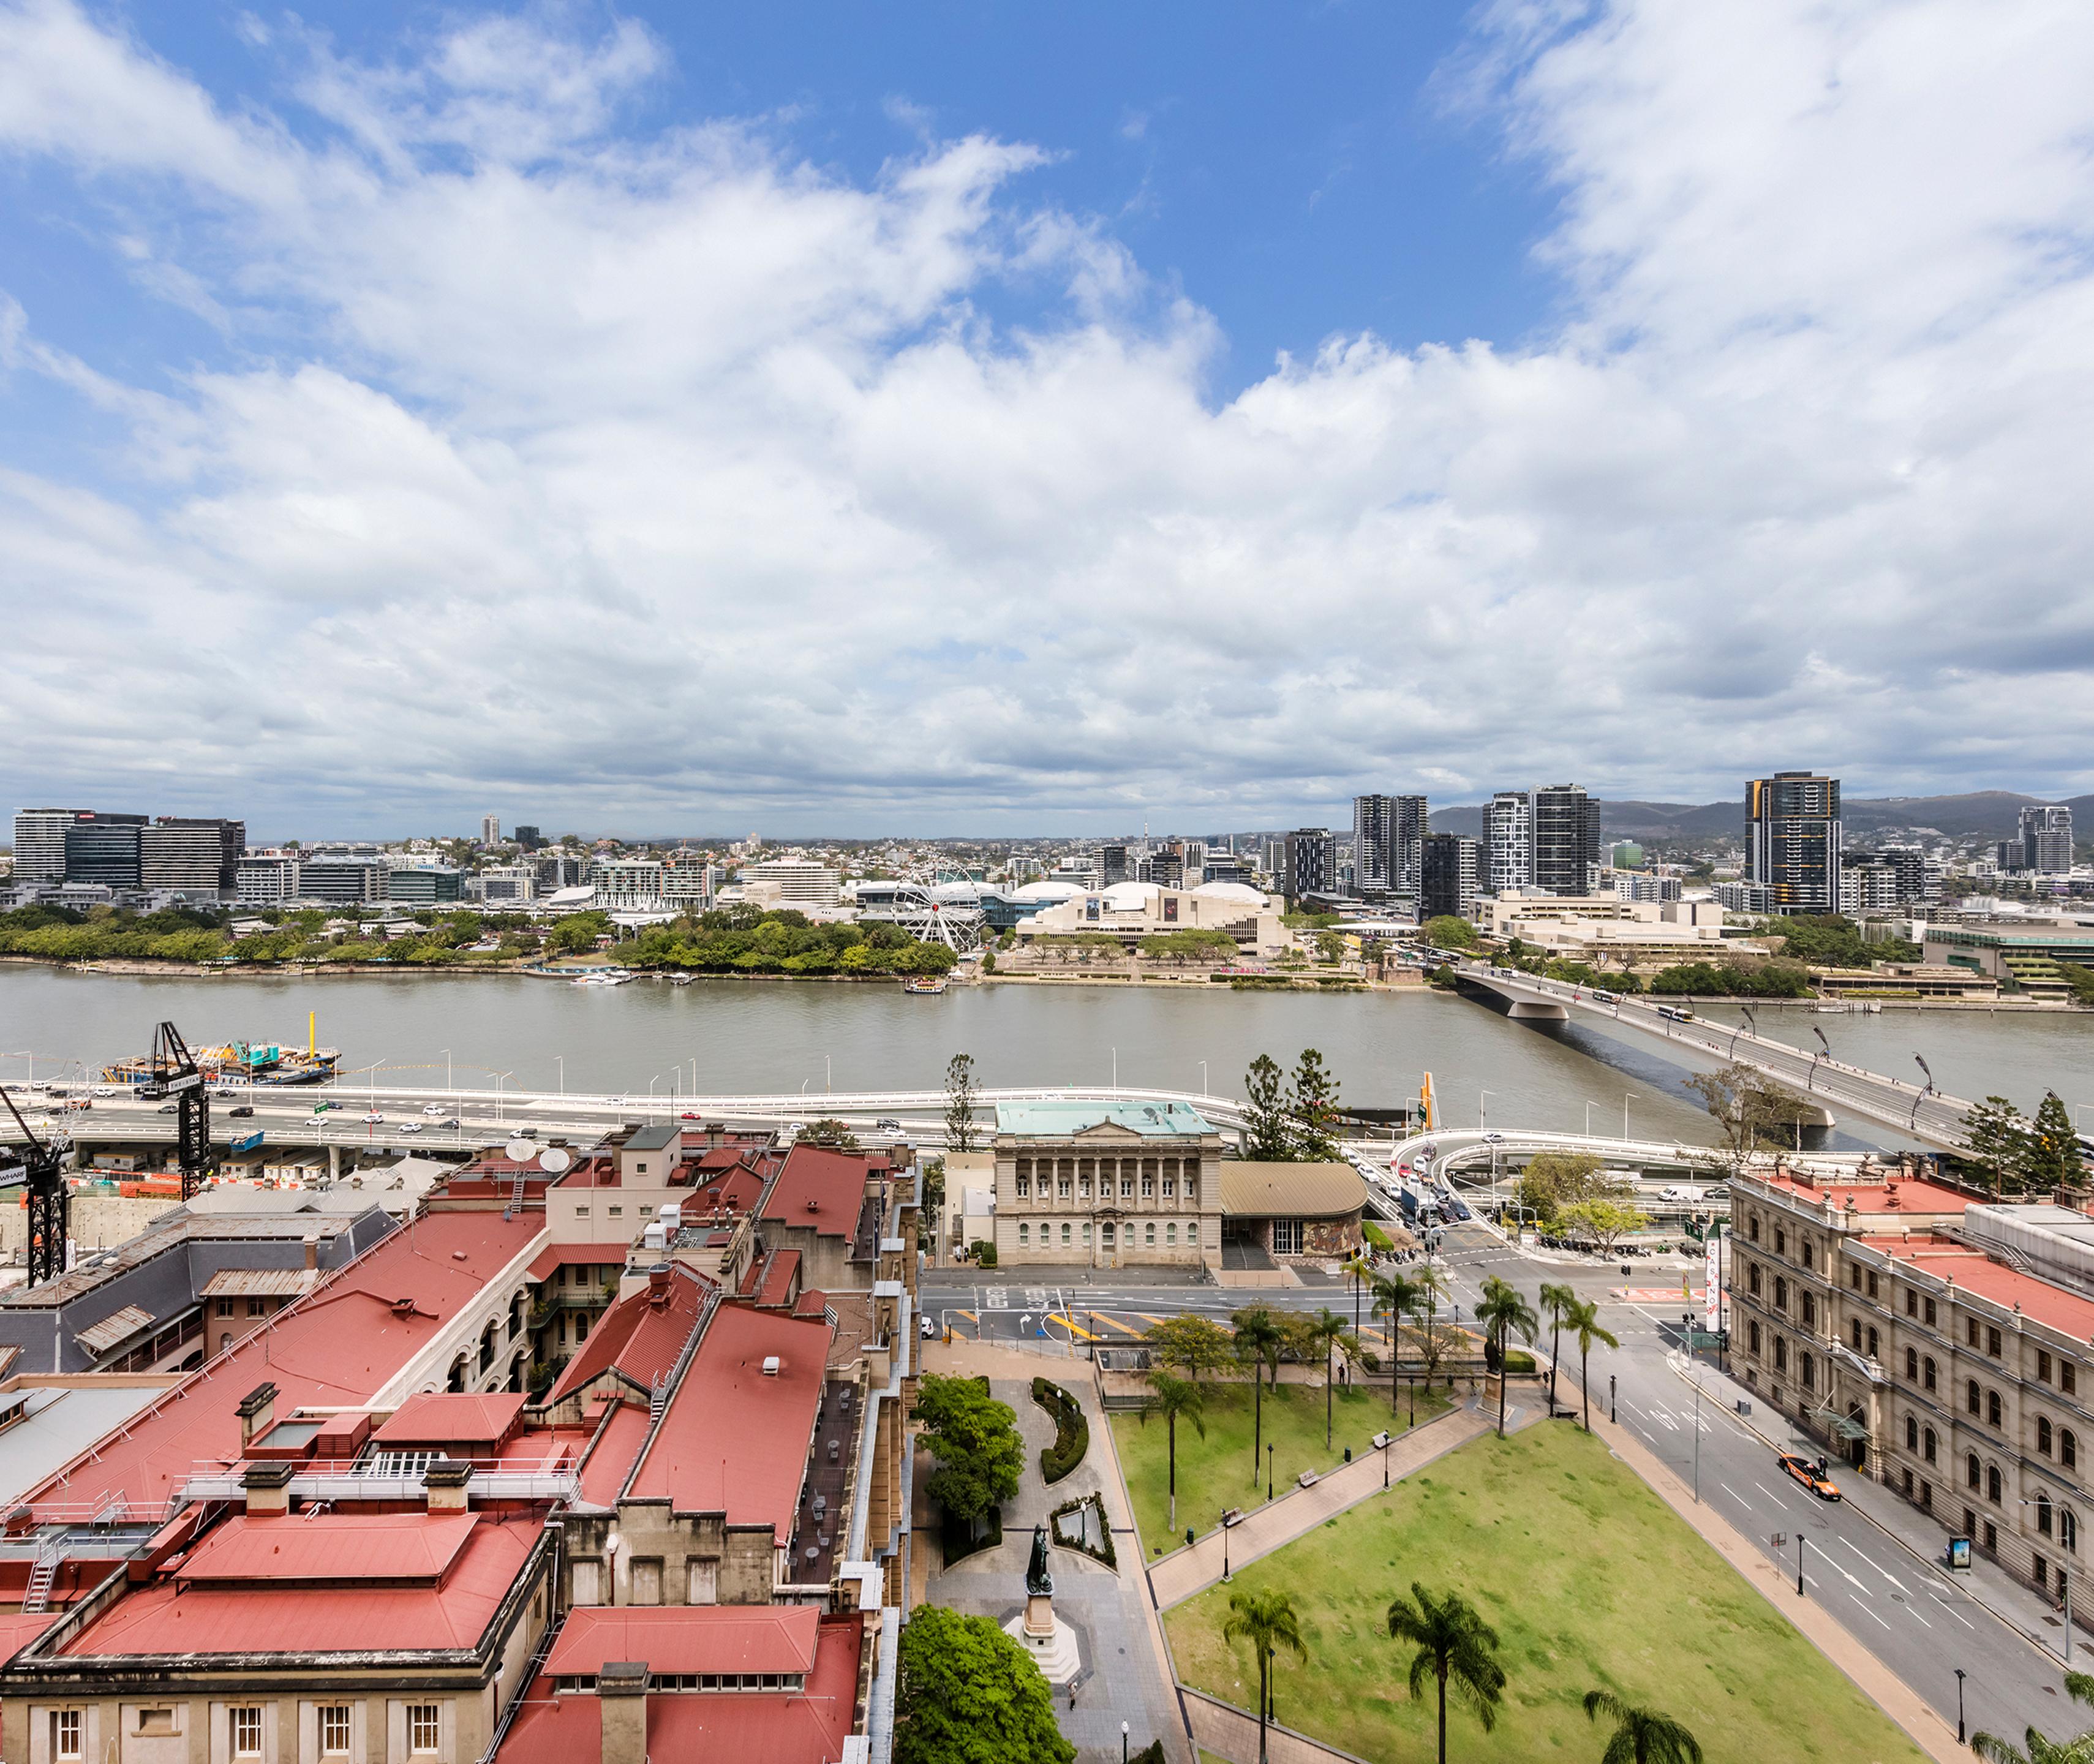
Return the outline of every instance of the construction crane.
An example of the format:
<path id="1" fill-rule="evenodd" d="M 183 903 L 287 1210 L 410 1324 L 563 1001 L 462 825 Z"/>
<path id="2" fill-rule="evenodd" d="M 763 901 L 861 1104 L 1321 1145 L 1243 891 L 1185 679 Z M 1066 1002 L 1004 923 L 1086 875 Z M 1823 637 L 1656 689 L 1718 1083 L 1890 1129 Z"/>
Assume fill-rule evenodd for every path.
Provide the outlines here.
<path id="1" fill-rule="evenodd" d="M 176 1097 L 178 1105 L 177 1155 L 184 1201 L 194 1197 L 211 1169 L 211 1137 L 208 1092 L 204 1077 L 174 1024 L 163 1021 L 157 1026 L 145 1080 L 137 1093 L 150 1100 Z"/>
<path id="2" fill-rule="evenodd" d="M 28 1125 L 3 1087 L 0 1093 L 24 1140 L 21 1162 L 28 1201 L 28 1280 L 32 1287 L 64 1272 L 67 1265 L 69 1191 L 63 1172 L 73 1154 L 70 1139 L 62 1132 L 44 1141 Z"/>

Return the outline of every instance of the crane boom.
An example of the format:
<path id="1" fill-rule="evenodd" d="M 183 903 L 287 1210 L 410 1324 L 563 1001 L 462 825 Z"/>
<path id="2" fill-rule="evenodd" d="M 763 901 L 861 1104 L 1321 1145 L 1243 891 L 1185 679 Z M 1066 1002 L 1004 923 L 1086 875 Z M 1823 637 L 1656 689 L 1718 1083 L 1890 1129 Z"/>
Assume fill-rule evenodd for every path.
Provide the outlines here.
<path id="1" fill-rule="evenodd" d="M 164 1021 L 157 1025 L 146 1081 L 139 1093 L 148 1098 L 176 1097 L 178 1108 L 177 1157 L 184 1201 L 193 1198 L 211 1170 L 209 1097 L 206 1080 L 174 1023 Z"/>
<path id="2" fill-rule="evenodd" d="M 69 1191 L 64 1175 L 64 1165 L 72 1149 L 69 1138 L 61 1133 L 46 1142 L 30 1127 L 5 1088 L 0 1086 L 0 1096 L 25 1140 L 22 1158 L 28 1203 L 28 1284 L 36 1285 L 64 1272 L 68 1262 Z"/>

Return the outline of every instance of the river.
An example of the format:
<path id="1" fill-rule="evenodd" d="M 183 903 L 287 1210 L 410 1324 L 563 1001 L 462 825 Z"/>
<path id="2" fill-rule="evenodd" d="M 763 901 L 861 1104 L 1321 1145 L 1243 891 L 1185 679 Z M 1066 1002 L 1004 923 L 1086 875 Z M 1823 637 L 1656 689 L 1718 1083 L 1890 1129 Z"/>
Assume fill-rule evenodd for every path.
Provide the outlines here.
<path id="1" fill-rule="evenodd" d="M 682 988 L 643 980 L 620 988 L 585 988 L 519 976 L 155 978 L 0 965 L 0 1075 L 11 1082 L 76 1061 L 90 1067 L 146 1049 L 156 1021 L 172 1020 L 193 1046 L 237 1038 L 304 1043 L 308 1011 L 317 1012 L 320 1043 L 341 1049 L 345 1071 L 380 1063 L 393 1082 L 446 1084 L 483 1086 L 501 1071 L 511 1088 L 715 1094 L 740 1092 L 841 1091 L 937 1088 L 953 1053 L 971 1054 L 982 1084 L 1122 1084 L 1242 1095 L 1245 1068 L 1261 1052 L 1289 1067 L 1304 1047 L 1320 1049 L 1350 1104 L 1395 1107 L 1414 1097 L 1430 1071 L 1445 1120 L 1562 1130 L 1621 1131 L 1624 1105 L 1635 1136 L 1709 1142 L 1711 1124 L 1680 1084 L 1690 1068 L 1653 1038 L 1584 1021 L 1552 1025 L 1512 1021 L 1473 1000 L 1411 990 L 1324 995 L 1171 987 L 958 985 L 941 997 L 910 997 L 897 986 L 698 980 Z M 1763 1032 L 1802 1045 L 1822 1027 L 1841 1059 L 1912 1078 L 1915 1049 L 1927 1056 L 1940 1089 L 1969 1097 L 2003 1093 L 2031 1110 L 2048 1086 L 2071 1103 L 2094 1100 L 2094 1018 L 1935 1012 L 1831 1016 L 1762 1011 Z M 1856 1119 L 1834 1131 L 1828 1145 L 1853 1148 L 1900 1143 L 1888 1131 Z"/>

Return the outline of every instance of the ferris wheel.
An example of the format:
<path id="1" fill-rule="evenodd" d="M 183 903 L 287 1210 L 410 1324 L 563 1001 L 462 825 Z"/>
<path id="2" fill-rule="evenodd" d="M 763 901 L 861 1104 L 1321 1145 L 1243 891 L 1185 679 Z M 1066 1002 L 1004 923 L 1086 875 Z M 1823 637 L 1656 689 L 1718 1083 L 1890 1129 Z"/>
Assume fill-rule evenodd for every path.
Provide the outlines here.
<path id="1" fill-rule="evenodd" d="M 923 941 L 941 941 L 959 954 L 980 949 L 984 915 L 977 898 L 956 897 L 947 890 L 906 882 L 896 888 L 890 908 L 881 915 Z"/>

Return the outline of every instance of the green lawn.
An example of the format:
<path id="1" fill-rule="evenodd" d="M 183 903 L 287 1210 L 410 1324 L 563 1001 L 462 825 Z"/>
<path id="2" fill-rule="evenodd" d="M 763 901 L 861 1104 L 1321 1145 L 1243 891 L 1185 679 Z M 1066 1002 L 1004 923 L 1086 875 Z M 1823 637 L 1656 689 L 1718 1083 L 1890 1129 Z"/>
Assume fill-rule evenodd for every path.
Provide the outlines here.
<path id="1" fill-rule="evenodd" d="M 1136 1414 L 1115 1413 L 1110 1419 L 1146 1558 L 1182 1542 L 1186 1527 L 1211 1531 L 1224 1506 L 1253 1507 L 1264 1501 L 1267 1469 L 1261 1450 L 1253 1484 L 1253 1403 L 1249 1384 L 1202 1382 L 1206 1395 L 1205 1436 L 1184 1419 L 1177 1427 L 1178 1532 L 1167 1536 L 1167 1429 L 1161 1419 L 1143 1423 Z M 1272 1465 L 1275 1494 L 1284 1494 L 1304 1470 L 1324 1471 L 1341 1462 L 1349 1445 L 1356 1458 L 1370 1450 L 1372 1435 L 1384 1429 L 1401 1432 L 1408 1423 L 1408 1400 L 1393 1428 L 1386 1382 L 1370 1391 L 1340 1387 L 1333 1393 L 1331 1445 L 1325 1447 L 1325 1395 L 1322 1388 L 1284 1384 L 1262 1396 L 1262 1440 L 1273 1445 Z M 1444 1393 L 1432 1398 L 1420 1391 L 1417 1412 L 1421 1423 L 1445 1408 Z"/>
<path id="2" fill-rule="evenodd" d="M 1587 1689 L 1602 1687 L 1683 1721 L 1701 1740 L 1710 1764 L 1779 1764 L 1822 1759 L 1847 1764 L 1917 1764 L 1922 1756 L 1899 1730 L 1604 1447 L 1566 1423 L 1540 1423 L 1502 1441 L 1486 1436 L 1235 1575 L 1233 1588 L 1214 1588 L 1165 1614 L 1179 1670 L 1187 1682 L 1246 1708 L 1256 1703 L 1256 1673 L 1247 1656 L 1220 1641 L 1230 1592 L 1286 1592 L 1294 1599 L 1311 1658 L 1305 1668 L 1283 1656 L 1275 1689 L 1279 1720 L 1341 1748 L 1375 1760 L 1429 1759 L 1436 1730 L 1431 1697 L 1413 1705 L 1405 1691 L 1409 1654 L 1388 1637 L 1384 1611 L 1416 1579 L 1436 1593 L 1460 1589 L 1499 1633 L 1508 1684 L 1493 1734 L 1450 1704 L 1449 1756 L 1461 1759 L 1597 1758 L 1608 1736 L 1587 1722 L 1579 1703 Z"/>

